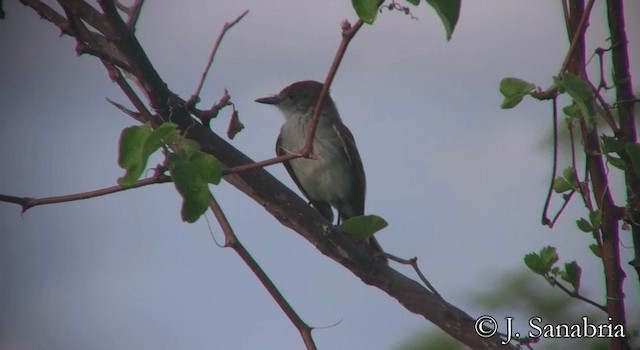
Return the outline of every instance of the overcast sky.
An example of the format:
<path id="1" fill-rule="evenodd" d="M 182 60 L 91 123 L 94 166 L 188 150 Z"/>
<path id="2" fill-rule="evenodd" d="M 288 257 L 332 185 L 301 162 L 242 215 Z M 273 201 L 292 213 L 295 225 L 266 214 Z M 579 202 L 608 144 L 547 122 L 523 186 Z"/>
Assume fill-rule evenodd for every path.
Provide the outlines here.
<path id="1" fill-rule="evenodd" d="M 576 197 L 553 231 L 540 225 L 540 214 L 549 181 L 550 149 L 544 145 L 550 121 L 550 105 L 527 100 L 514 110 L 500 110 L 499 79 L 515 75 L 546 87 L 558 71 L 568 46 L 559 1 L 465 0 L 453 39 L 447 43 L 439 18 L 424 4 L 414 9 L 415 21 L 399 12 L 380 15 L 374 26 L 365 26 L 353 40 L 330 92 L 343 118 L 355 136 L 367 172 L 367 212 L 383 216 L 391 225 L 377 236 L 386 251 L 402 257 L 417 256 L 423 271 L 446 299 L 476 317 L 487 312 L 469 300 L 470 293 L 491 290 L 500 275 L 523 268 L 522 256 L 549 244 L 557 246 L 562 262 L 577 260 L 583 269 L 583 292 L 595 300 L 604 301 L 600 262 L 586 252 L 591 240 L 573 224 L 583 213 Z M 0 349 L 301 349 L 300 336 L 265 290 L 231 250 L 216 248 L 204 218 L 191 225 L 179 220 L 180 197 L 169 183 L 78 202 L 36 207 L 21 215 L 16 205 L 0 204 Z M 123 172 L 117 165 L 117 143 L 121 130 L 136 123 L 109 105 L 105 97 L 129 105 L 96 58 L 75 55 L 75 42 L 26 7 L 12 1 L 4 3 L 7 18 L 0 22 L 0 166 L 0 194 L 42 197 L 82 192 L 114 185 Z M 149 1 L 145 6 L 136 32 L 148 55 L 172 91 L 187 99 L 194 91 L 213 44 L 224 22 L 249 9 L 250 14 L 227 34 L 203 90 L 201 107 L 211 106 L 227 87 L 246 127 L 231 143 L 255 160 L 271 158 L 282 117 L 275 108 L 255 103 L 255 98 L 273 94 L 291 82 L 308 78 L 323 81 L 340 40 L 340 21 L 356 18 L 349 1 L 193 1 Z M 366 285 L 272 218 L 263 208 L 226 183 L 212 188 L 238 235 L 304 320 L 316 327 L 339 325 L 313 332 L 320 349 L 390 349 L 431 326 L 380 291 Z M 639 3 L 626 2 L 633 74 L 640 74 Z M 589 29 L 589 50 L 607 46 L 602 2 L 597 2 Z M 628 304 L 637 306 L 638 288 L 636 273 L 625 264 Z M 267 169 L 287 185 L 295 187 L 280 164 Z M 631 259 L 629 233 L 621 232 L 623 263 Z M 225 132 L 229 111 L 213 122 L 216 131 Z M 215 236 L 223 237 L 209 214 Z M 638 311 L 628 309 L 630 321 Z"/>

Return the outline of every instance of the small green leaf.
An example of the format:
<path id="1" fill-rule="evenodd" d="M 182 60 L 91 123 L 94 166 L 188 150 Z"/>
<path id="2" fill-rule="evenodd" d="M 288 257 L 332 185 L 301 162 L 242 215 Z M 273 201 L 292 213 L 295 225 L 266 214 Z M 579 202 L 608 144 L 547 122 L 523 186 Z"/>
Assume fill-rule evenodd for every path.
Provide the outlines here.
<path id="1" fill-rule="evenodd" d="M 120 140 L 119 157 L 118 164 L 126 170 L 126 174 L 117 180 L 121 186 L 131 186 L 139 178 L 146 167 L 149 157 L 161 147 L 169 143 L 179 140 L 179 133 L 175 124 L 171 123 L 164 123 L 154 130 L 148 122 L 142 125 L 130 127 L 123 130 Z"/>
<path id="2" fill-rule="evenodd" d="M 180 150 L 182 152 L 189 156 L 197 152 L 199 152 L 200 148 L 199 144 L 195 141 L 190 139 L 184 139 L 179 142 Z"/>
<path id="3" fill-rule="evenodd" d="M 341 223 L 337 228 L 340 231 L 360 238 L 367 239 L 380 230 L 388 226 L 388 223 L 383 218 L 376 215 L 364 215 L 350 218 Z"/>
<path id="4" fill-rule="evenodd" d="M 607 155 L 606 156 L 607 162 L 611 165 L 621 170 L 624 170 L 626 166 L 626 163 L 621 159 L 613 156 Z"/>
<path id="5" fill-rule="evenodd" d="M 534 88 L 535 90 L 535 85 L 526 81 L 520 79 L 518 78 L 508 77 L 501 80 L 499 89 L 503 96 L 505 97 L 501 105 L 501 109 L 509 109 L 514 107 L 522 101 L 523 97 L 530 93 Z"/>
<path id="6" fill-rule="evenodd" d="M 573 185 L 568 182 L 568 181 L 561 177 L 558 177 L 554 180 L 553 189 L 556 193 L 563 193 L 569 191 L 573 189 Z"/>
<path id="7" fill-rule="evenodd" d="M 555 266 L 551 269 L 550 273 L 555 276 L 557 276 L 560 272 L 560 271 L 559 267 Z"/>
<path id="8" fill-rule="evenodd" d="M 125 175 L 117 180 L 121 186 L 131 186 L 142 174 L 147 164 L 148 156 L 145 151 L 145 144 L 152 131 L 151 125 L 147 123 L 142 125 L 129 127 L 124 129 L 121 134 L 119 144 L 119 154 L 118 163 L 120 167 L 126 170 Z"/>
<path id="9" fill-rule="evenodd" d="M 408 0 L 406 1 L 415 6 L 418 6 L 420 1 L 421 0 Z"/>
<path id="10" fill-rule="evenodd" d="M 581 78 L 571 73 L 564 73 L 560 84 L 574 100 L 582 112 L 588 125 L 591 127 L 593 123 L 593 118 L 595 115 L 593 104 L 594 95 L 589 84 Z"/>
<path id="11" fill-rule="evenodd" d="M 593 254 L 597 257 L 601 258 L 600 250 L 599 249 L 597 244 L 591 244 L 590 243 L 589 248 Z"/>
<path id="12" fill-rule="evenodd" d="M 526 254 L 524 258 L 525 265 L 531 269 L 534 273 L 543 275 L 546 271 L 545 266 L 542 261 L 540 257 L 537 253 L 533 253 Z"/>
<path id="13" fill-rule="evenodd" d="M 568 116 L 570 120 L 578 117 L 579 108 L 574 102 L 573 104 L 563 107 L 563 110 L 564 114 Z"/>
<path id="14" fill-rule="evenodd" d="M 447 41 L 448 39 L 448 42 L 451 38 L 459 17 L 461 5 L 461 0 L 426 0 L 429 5 L 432 6 L 442 21 L 445 28 Z"/>
<path id="15" fill-rule="evenodd" d="M 580 218 L 580 219 L 576 221 L 576 223 L 579 229 L 584 232 L 593 232 L 594 229 L 590 222 L 584 218 Z"/>
<path id="16" fill-rule="evenodd" d="M 360 19 L 364 22 L 368 24 L 372 24 L 375 19 L 378 9 L 377 0 L 352 0 L 352 5 Z"/>
<path id="17" fill-rule="evenodd" d="M 576 292 L 579 290 L 580 285 L 581 273 L 581 269 L 579 265 L 578 265 L 576 261 L 574 261 L 565 264 L 565 270 L 560 272 L 560 277 L 571 284 Z"/>
<path id="18" fill-rule="evenodd" d="M 163 146 L 170 143 L 174 142 L 180 138 L 179 131 L 178 133 L 177 125 L 173 123 L 168 122 L 162 124 L 151 133 L 148 137 L 145 143 L 144 148 L 146 154 L 150 155 Z"/>
<path id="19" fill-rule="evenodd" d="M 601 137 L 601 144 L 602 152 L 606 154 L 607 153 L 618 153 L 622 151 L 622 148 L 620 144 L 615 137 L 612 137 L 604 135 L 602 136 Z"/>
<path id="20" fill-rule="evenodd" d="M 541 248 L 539 255 L 542 262 L 545 267 L 545 272 L 550 271 L 554 263 L 555 264 L 558 260 L 558 256 L 555 247 L 548 246 Z"/>
<path id="21" fill-rule="evenodd" d="M 182 219 L 187 222 L 192 223 L 198 220 L 201 215 L 207 210 L 210 200 L 210 193 L 207 184 L 200 175 L 192 163 L 184 159 L 184 156 L 174 153 L 169 156 L 169 168 L 174 184 L 176 188 L 183 198 L 181 213 Z"/>
<path id="22" fill-rule="evenodd" d="M 599 228 L 601 223 L 602 216 L 602 212 L 600 210 L 596 210 L 594 211 L 589 213 L 590 222 L 592 227 L 595 229 Z"/>
<path id="23" fill-rule="evenodd" d="M 634 172 L 636 176 L 640 176 L 640 144 L 636 143 L 626 143 L 625 148 L 631 160 Z"/>
<path id="24" fill-rule="evenodd" d="M 574 173 L 573 167 L 571 165 L 563 170 L 563 176 L 569 183 L 574 184 L 575 184 Z"/>
<path id="25" fill-rule="evenodd" d="M 222 168 L 218 160 L 212 155 L 201 152 L 198 152 L 190 157 L 189 161 L 192 165 L 194 169 L 202 179 L 204 182 L 215 184 L 219 184 L 222 174 Z"/>

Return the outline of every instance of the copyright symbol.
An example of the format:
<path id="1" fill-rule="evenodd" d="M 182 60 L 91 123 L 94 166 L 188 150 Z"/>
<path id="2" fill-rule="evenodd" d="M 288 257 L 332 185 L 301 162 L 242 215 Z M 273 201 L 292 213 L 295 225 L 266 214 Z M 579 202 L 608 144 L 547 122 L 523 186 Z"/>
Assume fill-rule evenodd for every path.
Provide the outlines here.
<path id="1" fill-rule="evenodd" d="M 479 336 L 484 338 L 488 338 L 494 335 L 497 331 L 497 324 L 496 319 L 488 315 L 483 315 L 478 318 L 475 323 L 474 329 Z"/>

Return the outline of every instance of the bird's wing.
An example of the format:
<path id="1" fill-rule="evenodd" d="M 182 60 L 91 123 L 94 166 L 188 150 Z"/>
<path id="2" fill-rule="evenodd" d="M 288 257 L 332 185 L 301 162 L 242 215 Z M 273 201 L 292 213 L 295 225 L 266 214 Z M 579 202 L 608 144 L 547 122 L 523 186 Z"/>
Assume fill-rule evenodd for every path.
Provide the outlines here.
<path id="1" fill-rule="evenodd" d="M 284 161 L 283 165 L 298 188 L 303 194 L 318 211 L 324 217 L 330 222 L 333 222 L 333 212 L 330 205 L 325 202 L 318 202 L 313 200 L 304 189 L 301 185 L 296 175 L 293 170 L 289 161 Z M 281 143 L 280 135 L 276 143 L 276 155 L 279 156 L 286 154 L 287 151 L 280 147 Z"/>
<path id="2" fill-rule="evenodd" d="M 348 128 L 342 122 L 334 122 L 332 126 L 338 137 L 341 142 L 342 149 L 344 150 L 343 154 L 348 160 L 355 178 L 353 179 L 354 199 L 353 203 L 351 203 L 355 216 L 364 215 L 365 198 L 366 190 L 366 179 L 363 164 L 356 146 L 354 137 Z M 349 219 L 345 217 L 344 219 Z"/>
<path id="3" fill-rule="evenodd" d="M 307 199 L 310 199 L 308 195 L 303 188 L 299 182 L 297 177 L 293 170 L 289 161 L 286 161 L 282 163 L 285 167 L 290 176 L 293 180 L 299 189 L 304 195 Z M 275 151 L 277 156 L 281 156 L 287 153 L 287 151 L 283 149 L 280 145 L 281 145 L 281 137 L 279 136 L 276 143 L 276 147 Z"/>

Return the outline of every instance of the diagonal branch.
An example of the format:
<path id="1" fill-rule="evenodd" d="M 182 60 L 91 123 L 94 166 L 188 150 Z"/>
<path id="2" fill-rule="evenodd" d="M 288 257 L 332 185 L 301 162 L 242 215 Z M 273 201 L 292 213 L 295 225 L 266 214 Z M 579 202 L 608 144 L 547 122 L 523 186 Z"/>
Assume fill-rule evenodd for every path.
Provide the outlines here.
<path id="1" fill-rule="evenodd" d="M 303 321 L 264 271 L 239 240 L 218 203 L 213 195 L 211 195 L 210 207 L 220 226 L 225 236 L 225 246 L 233 249 L 250 269 L 263 285 L 269 293 L 300 333 L 307 350 L 315 350 L 316 348 L 314 341 L 311 334 L 312 328 Z"/>

